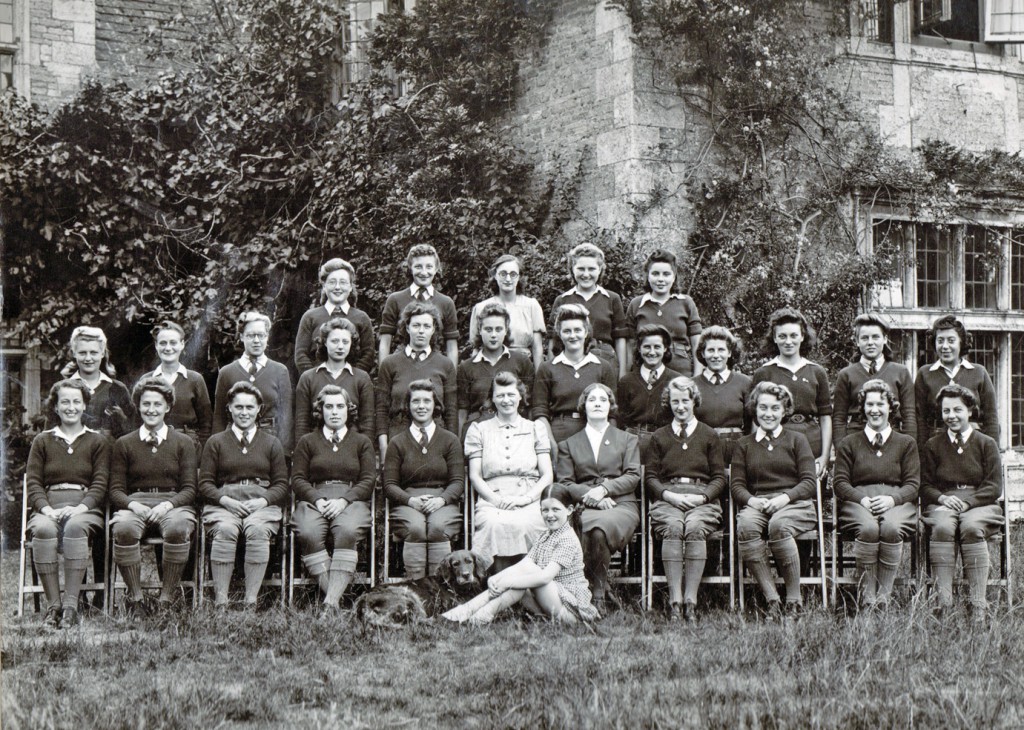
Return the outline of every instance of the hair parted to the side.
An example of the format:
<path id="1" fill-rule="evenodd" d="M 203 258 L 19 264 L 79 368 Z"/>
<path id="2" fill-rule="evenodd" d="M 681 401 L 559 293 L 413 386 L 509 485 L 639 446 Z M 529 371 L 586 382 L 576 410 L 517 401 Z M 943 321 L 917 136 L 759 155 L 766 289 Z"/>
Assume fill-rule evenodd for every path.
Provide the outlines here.
<path id="1" fill-rule="evenodd" d="M 882 395 L 888 403 L 890 410 L 890 421 L 899 420 L 899 416 L 900 402 L 892 388 L 889 384 L 878 378 L 869 380 L 865 383 L 857 394 L 856 399 L 856 409 L 864 415 L 867 397 L 871 393 L 877 393 Z"/>
<path id="2" fill-rule="evenodd" d="M 405 407 L 406 413 L 411 415 L 411 401 L 414 392 L 429 392 L 432 396 L 434 404 L 433 418 L 443 418 L 445 414 L 445 406 L 440 390 L 431 380 L 425 379 L 418 379 L 409 383 L 405 397 Z"/>
<path id="3" fill-rule="evenodd" d="M 318 328 L 315 341 L 316 347 L 315 355 L 318 361 L 323 362 L 327 361 L 326 343 L 331 333 L 335 330 L 343 330 L 349 333 L 352 339 L 349 354 L 349 358 L 358 349 L 359 335 L 357 328 L 351 321 L 343 317 L 333 317 Z"/>
<path id="4" fill-rule="evenodd" d="M 73 361 L 77 347 L 80 343 L 89 342 L 98 342 L 101 348 L 101 358 L 99 370 L 113 379 L 116 375 L 116 371 L 111 362 L 107 338 L 102 328 L 91 326 L 78 326 L 73 331 L 69 341 L 69 347 Z"/>
<path id="5" fill-rule="evenodd" d="M 414 317 L 422 315 L 430 315 L 434 323 L 434 332 L 431 339 L 430 345 L 433 350 L 443 350 L 444 342 L 441 314 L 437 307 L 433 303 L 414 300 L 404 307 L 400 315 L 397 325 L 396 339 L 398 344 L 403 347 L 409 344 L 410 340 L 408 330 L 409 321 Z"/>
<path id="6" fill-rule="evenodd" d="M 59 398 L 59 391 L 62 389 L 70 389 L 77 390 L 82 394 L 83 404 L 87 407 L 93 395 L 87 385 L 82 381 L 76 378 L 67 378 L 58 381 L 51 386 L 46 402 L 47 409 L 52 412 L 56 411 Z"/>
<path id="7" fill-rule="evenodd" d="M 800 346 L 799 354 L 804 357 L 813 350 L 817 343 L 817 334 L 806 317 L 800 310 L 790 307 L 783 307 L 772 312 L 769 318 L 769 324 L 765 342 L 766 350 L 770 351 L 776 347 L 774 340 L 777 327 L 788 324 L 798 324 L 803 334 L 803 340 Z"/>
<path id="8" fill-rule="evenodd" d="M 311 407 L 313 420 L 320 426 L 324 424 L 323 411 L 324 403 L 327 397 L 343 395 L 347 410 L 346 425 L 350 424 L 358 417 L 357 410 L 357 405 L 353 400 L 349 393 L 342 387 L 334 384 L 327 384 L 321 388 L 314 398 Z"/>
<path id="9" fill-rule="evenodd" d="M 756 423 L 756 411 L 758 400 L 762 395 L 768 395 L 774 397 L 783 404 L 784 412 L 784 420 L 789 418 L 793 414 L 794 408 L 792 394 L 786 386 L 769 381 L 763 381 L 754 386 L 747 398 L 746 405 L 747 415 Z"/>
<path id="10" fill-rule="evenodd" d="M 583 321 L 586 332 L 584 344 L 584 352 L 588 354 L 594 342 L 592 325 L 589 316 L 589 310 L 580 304 L 562 304 L 555 312 L 553 320 L 553 351 L 556 355 L 561 353 L 564 349 L 564 345 L 561 340 L 560 333 L 560 326 L 567 321 Z"/>
<path id="11" fill-rule="evenodd" d="M 703 366 L 707 366 L 704 350 L 709 341 L 723 341 L 730 354 L 726 367 L 730 369 L 734 368 L 742 356 L 743 348 L 741 340 L 732 333 L 728 328 L 718 325 L 714 325 L 704 329 L 700 335 L 695 354 L 696 358 Z"/>
<path id="12" fill-rule="evenodd" d="M 159 394 L 164 400 L 169 408 L 173 406 L 175 401 L 175 392 L 173 387 L 162 378 L 156 377 L 146 377 L 139 381 L 134 387 L 131 394 L 131 400 L 137 412 L 141 411 L 140 404 L 143 394 L 147 391 Z"/>
<path id="13" fill-rule="evenodd" d="M 702 401 L 699 388 L 695 380 L 687 376 L 677 376 L 669 381 L 662 393 L 661 400 L 662 406 L 667 410 L 671 411 L 671 391 L 684 394 L 688 394 L 693 401 L 695 408 L 699 407 Z"/>

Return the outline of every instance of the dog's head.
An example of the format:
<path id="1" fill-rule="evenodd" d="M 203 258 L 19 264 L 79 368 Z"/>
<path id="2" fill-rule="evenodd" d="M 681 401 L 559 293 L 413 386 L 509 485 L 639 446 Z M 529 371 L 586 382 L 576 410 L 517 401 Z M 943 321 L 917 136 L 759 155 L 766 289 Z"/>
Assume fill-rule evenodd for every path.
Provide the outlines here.
<path id="1" fill-rule="evenodd" d="M 362 595 L 356 602 L 356 618 L 365 626 L 371 626 L 379 628 L 395 628 L 425 620 L 427 616 L 422 603 L 417 596 L 401 586 L 388 586 L 382 590 L 378 588 Z"/>
<path id="2" fill-rule="evenodd" d="M 487 572 L 491 564 L 492 560 L 480 554 L 466 550 L 455 550 L 442 560 L 437 569 L 436 574 L 441 581 L 453 586 L 483 585 L 488 577 Z"/>

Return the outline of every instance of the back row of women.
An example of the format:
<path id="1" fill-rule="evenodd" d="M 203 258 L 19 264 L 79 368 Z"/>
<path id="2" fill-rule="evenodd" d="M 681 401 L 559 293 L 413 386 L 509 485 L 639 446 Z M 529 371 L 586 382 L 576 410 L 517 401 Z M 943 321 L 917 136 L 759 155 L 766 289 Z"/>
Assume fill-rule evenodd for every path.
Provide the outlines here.
<path id="1" fill-rule="evenodd" d="M 251 311 L 238 318 L 244 355 L 220 370 L 212 409 L 202 377 L 179 363 L 185 332 L 169 321 L 153 330 L 161 365 L 129 392 L 104 372 L 106 342 L 101 330 L 80 326 L 71 337 L 75 371 L 51 390 L 51 415 L 60 422 L 34 442 L 28 472 L 34 559 L 49 600 L 48 623 L 73 623 L 90 533 L 103 523 L 100 508 L 108 492 L 113 508 L 114 557 L 129 587 L 129 605 L 141 604 L 139 539 L 149 530 L 160 529 L 165 539 L 163 601 L 170 601 L 189 552 L 197 489 L 211 540 L 211 570 L 218 603 L 226 605 L 237 541 L 245 535 L 246 604 L 254 603 L 289 492 L 287 455 L 295 443 L 290 484 L 298 503 L 293 518 L 307 571 L 319 579 L 328 605 L 336 605 L 355 569 L 356 547 L 372 520 L 367 501 L 376 482 L 374 436 L 407 572 L 415 578 L 441 561 L 459 530 L 465 456 L 476 499 L 474 547 L 513 571 L 544 528 L 538 504 L 543 489 L 556 480 L 581 507 L 586 586 L 559 591 L 569 605 L 606 607 L 608 562 L 637 528 L 641 460 L 669 585 L 671 616 L 693 620 L 707 536 L 721 524 L 721 496 L 730 462 L 741 556 L 775 612 L 783 610 L 767 567 L 769 551 L 787 584 L 786 602 L 800 605 L 795 537 L 815 521 L 815 482 L 826 470 L 836 424 L 836 494 L 843 502 L 840 526 L 853 534 L 865 603 L 886 599 L 905 536 L 914 529 L 922 459 L 924 519 L 932 531 L 931 561 L 941 603 L 950 601 L 955 537 L 959 536 L 974 606 L 984 604 L 985 538 L 999 525 L 1000 476 L 994 391 L 986 370 L 960 355 L 968 335 L 959 321 L 945 316 L 931 328 L 938 361 L 920 369 L 915 383 L 905 367 L 889 360 L 887 324 L 875 314 L 860 315 L 853 324 L 860 358 L 842 371 L 831 394 L 824 369 L 803 357 L 815 334 L 801 312 L 786 308 L 773 313 L 767 328 L 779 354 L 748 377 L 732 369 L 741 354 L 738 339 L 722 326 L 703 329 L 691 298 L 674 293 L 675 258 L 657 251 L 647 260 L 648 292 L 623 311 L 621 298 L 599 286 L 604 256 L 585 243 L 569 257 L 576 286 L 555 300 L 551 360 L 543 360 L 544 321 L 537 301 L 519 294 L 520 264 L 513 256 L 500 257 L 490 271 L 499 294 L 473 307 L 473 354 L 459 365 L 454 304 L 432 286 L 440 262 L 430 246 L 414 246 L 407 260 L 413 285 L 389 296 L 382 319 L 376 389 L 367 372 L 375 358 L 370 318 L 350 304 L 356 272 L 339 258 L 321 267 L 325 303 L 302 317 L 294 353 L 302 375 L 293 396 L 288 369 L 265 356 L 271 320 Z M 67 601 L 62 606 L 56 573 L 58 531 L 63 527 Z M 92 429 L 119 435 L 106 469 L 109 441 Z M 523 417 L 530 391 L 533 422 Z"/>

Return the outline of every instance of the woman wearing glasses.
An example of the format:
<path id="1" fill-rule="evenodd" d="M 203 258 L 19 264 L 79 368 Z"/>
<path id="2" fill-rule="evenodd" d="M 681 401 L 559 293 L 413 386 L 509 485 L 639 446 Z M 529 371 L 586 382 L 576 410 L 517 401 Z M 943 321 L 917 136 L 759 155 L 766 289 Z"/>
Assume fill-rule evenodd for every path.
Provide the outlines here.
<path id="1" fill-rule="evenodd" d="M 292 446 L 293 387 L 287 367 L 281 363 L 268 358 L 265 353 L 268 344 L 271 321 L 269 317 L 259 312 L 249 311 L 241 314 L 237 321 L 237 329 L 245 352 L 237 359 L 219 370 L 216 384 L 213 431 L 218 434 L 228 426 L 228 393 L 232 386 L 239 382 L 248 382 L 260 391 L 262 398 L 262 407 L 258 424 L 259 428 L 267 430 L 281 441 L 286 453 L 290 453 Z"/>
<path id="2" fill-rule="evenodd" d="M 546 329 L 542 310 L 538 300 L 521 294 L 525 283 L 521 273 L 521 263 L 518 257 L 505 253 L 494 261 L 488 272 L 495 295 L 476 304 L 471 312 L 470 327 L 470 340 L 473 341 L 478 333 L 483 308 L 490 304 L 501 303 L 509 314 L 510 322 L 508 344 L 511 351 L 524 353 L 532 359 L 535 371 L 543 361 L 543 339 Z"/>

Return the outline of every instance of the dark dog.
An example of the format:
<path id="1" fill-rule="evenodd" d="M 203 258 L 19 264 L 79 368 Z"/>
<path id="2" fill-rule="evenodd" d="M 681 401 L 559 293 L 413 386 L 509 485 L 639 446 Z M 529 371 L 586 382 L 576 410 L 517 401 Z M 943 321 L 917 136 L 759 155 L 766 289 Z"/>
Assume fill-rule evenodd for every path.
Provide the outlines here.
<path id="1" fill-rule="evenodd" d="M 439 566 L 435 575 L 402 583 L 377 586 L 360 597 L 355 604 L 356 618 L 365 626 L 385 627 L 390 628 L 414 623 L 445 612 L 485 590 L 490 562 L 487 558 L 467 550 L 457 550 L 448 555 Z"/>

